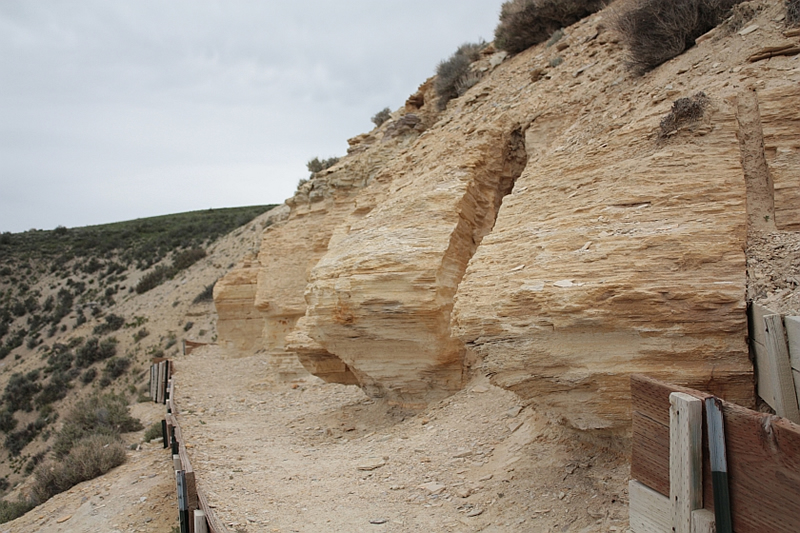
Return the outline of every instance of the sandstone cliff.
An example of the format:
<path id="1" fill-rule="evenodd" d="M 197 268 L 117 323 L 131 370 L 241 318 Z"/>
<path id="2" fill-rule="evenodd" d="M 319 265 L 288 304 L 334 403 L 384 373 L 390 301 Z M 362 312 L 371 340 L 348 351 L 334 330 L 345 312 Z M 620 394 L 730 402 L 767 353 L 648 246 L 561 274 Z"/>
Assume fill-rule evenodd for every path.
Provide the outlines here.
<path id="1" fill-rule="evenodd" d="M 387 125 L 355 140 L 349 156 L 290 199 L 291 215 L 266 230 L 257 264 L 246 262 L 221 283 L 242 288 L 240 314 L 227 312 L 224 289 L 217 292 L 221 337 L 225 321 L 260 319 L 264 326 L 259 338 L 241 328 L 243 350 L 252 343 L 275 354 L 298 354 L 305 367 L 326 380 L 359 384 L 371 394 L 413 407 L 457 390 L 472 371 L 485 372 L 496 383 L 560 415 L 577 428 L 621 428 L 628 419 L 628 375 L 639 372 L 706 389 L 748 406 L 753 400 L 752 372 L 746 341 L 746 236 L 799 227 L 796 116 L 800 70 L 794 57 L 778 57 L 750 64 L 747 58 L 762 47 L 784 41 L 779 2 L 769 2 L 754 21 L 758 28 L 742 35 L 723 25 L 714 35 L 652 72 L 637 78 L 624 68 L 624 53 L 604 11 L 571 26 L 557 47 L 537 46 L 503 62 L 500 54 L 485 61 L 483 80 L 438 115 L 427 85 Z M 660 126 L 676 100 L 704 93 L 704 115 L 664 131 Z"/>

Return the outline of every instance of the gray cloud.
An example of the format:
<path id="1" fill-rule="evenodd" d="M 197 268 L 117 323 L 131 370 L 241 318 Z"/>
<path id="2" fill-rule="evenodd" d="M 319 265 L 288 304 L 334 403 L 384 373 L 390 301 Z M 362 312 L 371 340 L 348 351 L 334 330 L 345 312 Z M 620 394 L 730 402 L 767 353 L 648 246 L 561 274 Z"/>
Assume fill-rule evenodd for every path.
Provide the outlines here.
<path id="1" fill-rule="evenodd" d="M 450 55 L 461 42 L 490 39 L 502 1 L 329 1 L 297 0 L 292 2 L 187 0 L 157 1 L 80 0 L 75 2 L 6 0 L 0 4 L 0 231 L 85 225 L 195 209 L 280 202 L 291 195 L 309 157 L 344 154 L 347 138 L 372 128 L 369 118 L 385 105 L 395 109 L 435 70 L 436 63 Z"/>

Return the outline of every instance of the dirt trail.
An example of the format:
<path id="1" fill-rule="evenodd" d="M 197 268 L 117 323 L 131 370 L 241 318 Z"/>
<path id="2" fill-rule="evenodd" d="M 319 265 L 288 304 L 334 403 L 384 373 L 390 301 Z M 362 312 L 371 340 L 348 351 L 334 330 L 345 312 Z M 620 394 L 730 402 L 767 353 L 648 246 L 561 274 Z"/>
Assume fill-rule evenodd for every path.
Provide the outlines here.
<path id="1" fill-rule="evenodd" d="M 627 465 L 622 455 L 584 443 L 573 434 L 522 405 L 514 394 L 491 386 L 484 378 L 420 413 L 401 413 L 366 397 L 359 388 L 325 383 L 313 377 L 287 385 L 267 382 L 267 355 L 231 359 L 221 347 L 208 347 L 176 359 L 176 396 L 181 427 L 200 485 L 223 522 L 234 532 L 281 532 L 554 531 L 627 531 Z"/>

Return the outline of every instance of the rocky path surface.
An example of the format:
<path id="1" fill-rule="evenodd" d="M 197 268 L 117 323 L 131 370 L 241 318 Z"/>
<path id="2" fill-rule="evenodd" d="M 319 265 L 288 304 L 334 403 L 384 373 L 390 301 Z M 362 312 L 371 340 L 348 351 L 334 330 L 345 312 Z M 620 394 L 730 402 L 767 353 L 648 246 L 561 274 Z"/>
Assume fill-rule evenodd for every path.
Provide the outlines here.
<path id="1" fill-rule="evenodd" d="M 275 384 L 267 381 L 267 355 L 230 359 L 221 347 L 208 347 L 176 360 L 176 395 L 179 419 L 199 485 L 226 526 L 236 532 L 318 532 L 515 531 L 627 531 L 627 465 L 622 455 L 589 444 L 521 404 L 515 395 L 492 386 L 485 380 L 473 381 L 465 390 L 418 413 L 402 412 L 368 398 L 356 387 L 326 384 L 312 377 L 289 384 Z"/>

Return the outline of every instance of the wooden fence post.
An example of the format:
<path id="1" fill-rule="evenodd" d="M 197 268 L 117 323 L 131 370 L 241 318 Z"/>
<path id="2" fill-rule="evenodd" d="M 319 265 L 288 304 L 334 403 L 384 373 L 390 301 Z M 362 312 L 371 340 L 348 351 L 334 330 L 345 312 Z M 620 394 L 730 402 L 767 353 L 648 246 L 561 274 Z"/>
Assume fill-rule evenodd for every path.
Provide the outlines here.
<path id="1" fill-rule="evenodd" d="M 685 393 L 674 392 L 669 395 L 670 407 L 670 498 L 672 509 L 672 529 L 674 533 L 691 533 L 692 511 L 703 507 L 702 496 L 702 401 Z"/>
<path id="2" fill-rule="evenodd" d="M 699 509 L 692 512 L 692 533 L 717 533 L 714 514 L 706 509 Z"/>
<path id="3" fill-rule="evenodd" d="M 712 397 L 705 400 L 710 466 L 711 468 L 716 527 L 719 533 L 732 533 L 731 507 L 728 474 L 726 445 L 724 427 L 724 420 L 721 400 Z"/>
<path id="4" fill-rule="evenodd" d="M 202 510 L 198 509 L 194 511 L 194 533 L 208 533 L 208 529 L 205 514 Z"/>

